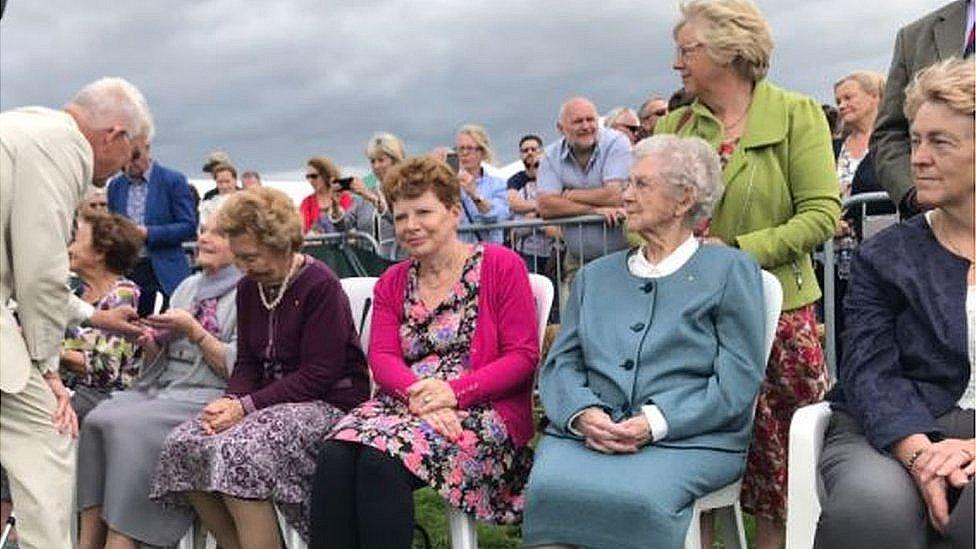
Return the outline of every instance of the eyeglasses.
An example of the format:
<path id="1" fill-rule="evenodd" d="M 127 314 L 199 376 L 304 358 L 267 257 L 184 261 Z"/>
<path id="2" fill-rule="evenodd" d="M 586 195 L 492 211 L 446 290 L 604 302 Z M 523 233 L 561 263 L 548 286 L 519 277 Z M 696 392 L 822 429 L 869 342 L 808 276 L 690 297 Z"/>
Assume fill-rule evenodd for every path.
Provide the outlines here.
<path id="1" fill-rule="evenodd" d="M 704 44 L 700 42 L 693 42 L 686 44 L 682 45 L 680 44 L 676 45 L 675 52 L 675 60 L 680 61 L 687 58 L 692 52 L 704 46 Z"/>
<path id="2" fill-rule="evenodd" d="M 622 127 L 626 129 L 635 134 L 639 132 L 641 130 L 641 126 L 637 125 L 619 125 Z"/>
<path id="3" fill-rule="evenodd" d="M 526 147 L 520 148 L 520 153 L 523 154 L 527 154 L 536 153 L 540 151 L 540 147 L 530 146 Z"/>
<path id="4" fill-rule="evenodd" d="M 646 177 L 630 177 L 623 183 L 623 191 L 632 188 L 638 191 L 644 191 L 658 184 Z"/>
<path id="5" fill-rule="evenodd" d="M 467 154 L 476 152 L 480 152 L 484 150 L 482 146 L 457 146 L 456 150 L 458 154 Z"/>
<path id="6" fill-rule="evenodd" d="M 321 176 L 317 173 L 306 173 L 305 176 L 306 180 L 312 181 L 311 180 L 319 179 L 320 177 Z"/>

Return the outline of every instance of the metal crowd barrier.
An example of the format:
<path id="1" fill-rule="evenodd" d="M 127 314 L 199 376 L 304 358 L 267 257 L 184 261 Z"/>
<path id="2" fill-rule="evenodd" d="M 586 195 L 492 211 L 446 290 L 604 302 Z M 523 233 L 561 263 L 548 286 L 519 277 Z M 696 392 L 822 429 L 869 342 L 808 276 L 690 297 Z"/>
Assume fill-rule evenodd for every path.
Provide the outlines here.
<path id="1" fill-rule="evenodd" d="M 824 278 L 823 299 L 824 310 L 825 340 L 824 349 L 826 362 L 832 379 L 836 379 L 837 365 L 837 340 L 838 334 L 835 333 L 836 319 L 835 300 L 836 290 L 835 286 L 836 260 L 836 253 L 833 237 L 823 244 L 822 254 L 817 254 L 823 265 Z M 849 211 L 853 208 L 860 208 L 862 220 L 868 218 L 867 209 L 869 205 L 891 203 L 888 194 L 884 191 L 858 194 L 842 200 L 843 210 Z"/>

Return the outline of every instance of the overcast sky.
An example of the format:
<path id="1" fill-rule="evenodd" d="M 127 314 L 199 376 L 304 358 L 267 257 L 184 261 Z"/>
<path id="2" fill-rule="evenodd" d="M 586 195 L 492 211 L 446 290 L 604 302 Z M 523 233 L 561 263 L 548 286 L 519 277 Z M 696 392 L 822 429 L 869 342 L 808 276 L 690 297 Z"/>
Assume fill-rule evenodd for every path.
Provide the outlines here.
<path id="1" fill-rule="evenodd" d="M 678 14 L 673 0 L 530 1 L 510 0 L 419 1 L 225 0 L 10 0 L 0 26 L 0 109 L 32 104 L 60 106 L 87 82 L 102 76 L 123 76 L 138 86 L 148 99 L 156 120 L 155 158 L 197 178 L 204 158 L 211 149 L 226 149 L 239 169 L 255 168 L 267 174 L 299 170 L 310 155 L 325 154 L 345 166 L 365 166 L 363 147 L 373 131 L 388 130 L 402 137 L 410 154 L 452 143 L 454 129 L 466 122 L 482 123 L 488 129 L 501 164 L 514 159 L 518 136 L 531 131 L 555 139 L 554 119 L 560 102 L 573 94 L 592 97 L 602 113 L 617 105 L 637 106 L 650 92 L 668 96 L 680 83 L 670 67 L 674 51 L 670 31 Z M 779 84 L 832 102 L 831 83 L 853 69 L 887 70 L 897 28 L 944 4 L 947 0 L 759 0 L 759 5 L 770 21 L 776 45 L 770 78 Z"/>

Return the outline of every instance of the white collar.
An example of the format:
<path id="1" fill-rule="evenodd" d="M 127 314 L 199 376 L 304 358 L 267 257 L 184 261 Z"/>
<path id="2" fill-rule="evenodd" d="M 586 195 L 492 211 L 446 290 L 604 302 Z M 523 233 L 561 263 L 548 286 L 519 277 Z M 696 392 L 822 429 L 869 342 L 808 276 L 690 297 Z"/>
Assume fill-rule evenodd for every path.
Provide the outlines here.
<path id="1" fill-rule="evenodd" d="M 658 264 L 653 264 L 645 257 L 643 245 L 637 251 L 628 257 L 628 269 L 632 275 L 643 278 L 657 278 L 667 276 L 675 272 L 685 264 L 692 257 L 699 247 L 699 240 L 693 234 Z"/>

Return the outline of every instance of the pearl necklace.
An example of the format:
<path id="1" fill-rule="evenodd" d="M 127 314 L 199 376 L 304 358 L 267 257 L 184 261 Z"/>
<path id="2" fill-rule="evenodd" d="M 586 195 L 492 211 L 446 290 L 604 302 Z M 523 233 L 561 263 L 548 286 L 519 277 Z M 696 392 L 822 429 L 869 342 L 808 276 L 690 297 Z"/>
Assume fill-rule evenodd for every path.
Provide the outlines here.
<path id="1" fill-rule="evenodd" d="M 283 298 L 289 285 L 299 263 L 293 258 L 291 267 L 283 280 L 281 287 L 274 299 L 269 302 L 268 298 L 266 297 L 264 285 L 258 282 L 259 296 L 264 307 L 269 311 L 270 311 L 277 307 Z"/>

